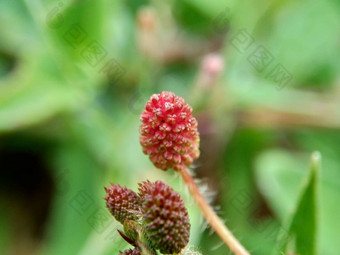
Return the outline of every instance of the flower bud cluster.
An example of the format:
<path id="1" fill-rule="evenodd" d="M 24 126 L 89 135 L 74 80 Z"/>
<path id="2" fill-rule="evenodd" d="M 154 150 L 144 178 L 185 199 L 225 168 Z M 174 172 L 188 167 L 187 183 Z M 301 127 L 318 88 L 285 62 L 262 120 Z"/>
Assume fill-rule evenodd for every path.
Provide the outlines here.
<path id="1" fill-rule="evenodd" d="M 136 255 L 140 254 L 137 240 L 139 235 L 143 235 L 151 246 L 150 249 L 158 250 L 163 254 L 169 254 L 178 253 L 188 244 L 190 233 L 190 225 L 188 213 L 183 201 L 178 193 L 161 181 L 157 181 L 153 183 L 148 180 L 139 184 L 139 193 L 137 194 L 133 191 L 125 187 L 118 185 L 111 184 L 111 186 L 105 188 L 106 194 L 105 198 L 107 207 L 116 220 L 124 225 L 124 237 L 135 246 L 134 250 L 127 250 L 119 254 L 126 255 Z"/>

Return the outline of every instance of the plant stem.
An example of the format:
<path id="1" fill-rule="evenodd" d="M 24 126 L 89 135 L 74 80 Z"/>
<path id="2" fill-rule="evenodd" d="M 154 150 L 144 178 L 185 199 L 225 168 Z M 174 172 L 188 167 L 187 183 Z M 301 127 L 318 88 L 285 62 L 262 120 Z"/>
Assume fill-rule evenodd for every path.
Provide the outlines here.
<path id="1" fill-rule="evenodd" d="M 157 254 L 154 250 L 149 247 L 148 246 L 146 243 L 141 240 L 142 239 L 137 238 L 136 242 L 139 249 L 141 253 L 141 255 L 157 255 Z"/>
<path id="2" fill-rule="evenodd" d="M 148 245 L 148 241 L 145 236 L 144 233 L 143 229 L 140 227 L 138 227 L 138 233 L 136 241 L 136 243 L 138 247 L 141 254 L 142 255 L 158 255 L 158 254 L 153 248 Z"/>
<path id="3" fill-rule="evenodd" d="M 215 212 L 212 208 L 207 202 L 199 190 L 195 182 L 188 169 L 186 168 L 179 171 L 183 180 L 188 188 L 196 203 L 199 207 L 202 213 L 209 224 L 215 231 L 219 235 L 221 239 L 229 248 L 234 254 L 239 255 L 249 255 L 249 253 L 239 242 L 232 234 L 224 224 L 221 219 L 217 216 Z"/>

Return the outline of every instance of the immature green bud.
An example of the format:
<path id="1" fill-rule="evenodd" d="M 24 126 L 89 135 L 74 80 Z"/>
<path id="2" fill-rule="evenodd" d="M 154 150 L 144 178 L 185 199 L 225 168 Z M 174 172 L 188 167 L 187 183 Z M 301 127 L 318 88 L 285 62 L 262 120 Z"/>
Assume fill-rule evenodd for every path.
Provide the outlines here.
<path id="1" fill-rule="evenodd" d="M 126 236 L 130 238 L 130 239 L 135 241 L 137 238 L 138 232 L 137 234 L 138 223 L 136 221 L 127 219 L 124 222 L 123 227 L 124 225 L 124 232 Z"/>

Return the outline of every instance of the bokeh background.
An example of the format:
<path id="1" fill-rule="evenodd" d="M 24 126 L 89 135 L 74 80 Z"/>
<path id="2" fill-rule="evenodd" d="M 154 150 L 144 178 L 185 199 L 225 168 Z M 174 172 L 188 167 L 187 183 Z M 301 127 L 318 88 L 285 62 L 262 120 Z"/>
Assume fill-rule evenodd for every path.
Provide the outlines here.
<path id="1" fill-rule="evenodd" d="M 290 220 L 301 195 L 301 189 L 309 173 L 311 152 L 317 150 L 322 153 L 322 166 L 316 209 L 303 211 L 306 220 L 298 222 L 303 230 L 315 224 L 317 255 L 339 255 L 340 216 L 340 60 L 340 2 L 335 0 L 260 1 L 180 0 L 163 1 L 141 0 L 84 0 L 78 1 L 0 0 L 0 254 L 95 255 L 115 254 L 128 247 L 117 233 L 120 227 L 105 210 L 103 187 L 111 181 L 136 190 L 139 181 L 160 179 L 173 186 L 183 197 L 190 213 L 192 227 L 190 244 L 204 254 L 223 255 L 231 253 L 206 225 L 178 175 L 172 171 L 163 172 L 156 169 L 142 152 L 139 143 L 139 115 L 150 95 L 166 90 L 175 92 L 193 106 L 201 137 L 201 155 L 192 168 L 205 194 L 237 238 L 254 254 L 283 254 L 277 243 L 278 233 L 288 233 Z"/>

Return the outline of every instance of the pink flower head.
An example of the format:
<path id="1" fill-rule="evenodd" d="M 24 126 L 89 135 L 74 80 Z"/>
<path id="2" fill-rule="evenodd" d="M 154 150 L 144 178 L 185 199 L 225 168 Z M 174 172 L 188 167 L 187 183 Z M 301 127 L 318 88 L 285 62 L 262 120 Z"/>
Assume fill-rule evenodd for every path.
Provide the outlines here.
<path id="1" fill-rule="evenodd" d="M 143 148 L 143 152 L 148 155 L 150 159 L 156 167 L 165 170 L 172 168 L 176 170 L 180 170 L 193 163 L 193 160 L 199 156 L 199 134 L 197 130 L 197 121 L 192 115 L 192 108 L 185 102 L 183 98 L 177 96 L 171 92 L 160 92 L 162 93 L 152 95 L 146 104 L 140 118 L 142 122 L 140 129 L 140 142 Z"/>

